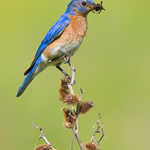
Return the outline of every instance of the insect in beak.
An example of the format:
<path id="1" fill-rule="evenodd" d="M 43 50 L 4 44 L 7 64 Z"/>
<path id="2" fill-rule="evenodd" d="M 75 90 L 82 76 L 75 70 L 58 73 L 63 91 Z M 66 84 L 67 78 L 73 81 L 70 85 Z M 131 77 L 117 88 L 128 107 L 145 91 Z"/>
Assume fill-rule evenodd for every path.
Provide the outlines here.
<path id="1" fill-rule="evenodd" d="M 100 13 L 98 14 L 102 13 L 100 12 L 104 10 L 105 12 L 105 8 L 103 6 L 103 1 L 101 1 L 101 2 L 94 5 L 93 10 L 94 13 Z"/>

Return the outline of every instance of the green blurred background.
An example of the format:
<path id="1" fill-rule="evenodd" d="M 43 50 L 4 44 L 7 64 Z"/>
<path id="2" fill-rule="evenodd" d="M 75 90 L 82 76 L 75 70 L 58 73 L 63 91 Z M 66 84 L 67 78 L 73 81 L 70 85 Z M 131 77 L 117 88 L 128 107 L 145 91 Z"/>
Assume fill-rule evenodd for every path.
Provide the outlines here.
<path id="1" fill-rule="evenodd" d="M 148 149 L 149 145 L 150 125 L 150 37 L 150 13 L 149 8 L 150 2 L 145 0 L 141 1 L 137 0 L 118 0 L 112 1 L 104 0 L 104 7 L 108 10 L 100 15 L 93 14 L 91 13 L 88 17 L 89 26 L 87 34 L 82 45 L 76 55 L 72 58 L 72 62 L 77 69 L 77 73 L 75 89 L 78 93 L 81 86 L 85 91 L 84 100 L 94 100 L 95 106 L 88 114 L 80 117 L 80 132 L 82 140 L 85 142 L 89 140 L 93 132 L 92 127 L 97 119 L 97 114 L 101 111 L 105 127 L 105 139 L 100 149 L 106 150 L 110 149 L 115 150 L 139 150 Z M 32 0 L 33 1 L 25 0 L 21 1 L 17 0 L 11 1 L 2 1 L 0 7 L 0 33 L 1 65 L 0 94 L 0 149 L 10 150 L 33 150 L 38 141 L 39 131 L 32 127 L 33 120 L 37 124 L 45 128 L 48 139 L 55 145 L 58 150 L 69 150 L 71 142 L 72 132 L 64 128 L 63 123 L 63 115 L 60 109 L 64 106 L 59 100 L 58 96 L 59 80 L 63 75 L 53 67 L 49 68 L 38 76 L 33 82 L 31 86 L 26 90 L 22 97 L 18 99 L 15 97 L 17 90 L 24 78 L 23 73 L 31 62 L 40 42 L 48 30 L 64 11 L 69 1 L 70 0 L 46 0 L 42 1 Z M 77 143 L 74 149 L 79 149 Z M 69 71 L 68 66 L 64 68 Z"/>

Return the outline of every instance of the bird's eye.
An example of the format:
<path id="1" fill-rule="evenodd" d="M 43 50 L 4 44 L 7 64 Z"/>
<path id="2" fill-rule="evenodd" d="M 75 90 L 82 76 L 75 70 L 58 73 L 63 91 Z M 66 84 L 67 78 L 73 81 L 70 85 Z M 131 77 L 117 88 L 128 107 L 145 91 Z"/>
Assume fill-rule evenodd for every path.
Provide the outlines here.
<path id="1" fill-rule="evenodd" d="M 87 3 L 84 1 L 82 3 L 83 6 L 86 6 Z"/>

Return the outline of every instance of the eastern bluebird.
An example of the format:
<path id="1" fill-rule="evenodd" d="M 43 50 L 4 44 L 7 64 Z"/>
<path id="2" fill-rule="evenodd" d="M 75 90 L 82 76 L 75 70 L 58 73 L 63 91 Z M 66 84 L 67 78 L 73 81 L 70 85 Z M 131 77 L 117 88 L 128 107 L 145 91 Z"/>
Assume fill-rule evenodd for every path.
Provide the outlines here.
<path id="1" fill-rule="evenodd" d="M 59 19 L 50 29 L 44 38 L 39 47 L 37 51 L 30 67 L 25 71 L 24 75 L 26 75 L 26 76 L 18 91 L 16 96 L 19 97 L 24 91 L 34 78 L 37 74 L 44 70 L 47 66 L 55 66 L 62 72 L 67 76 L 67 73 L 59 66 L 63 63 L 65 63 L 65 61 L 64 57 L 66 57 L 66 55 L 69 59 L 75 52 L 78 49 L 82 42 L 87 30 L 87 14 L 91 11 L 100 11 L 104 9 L 101 4 L 97 4 L 92 0 L 72 0 L 68 5 L 66 10 L 65 12 Z"/>

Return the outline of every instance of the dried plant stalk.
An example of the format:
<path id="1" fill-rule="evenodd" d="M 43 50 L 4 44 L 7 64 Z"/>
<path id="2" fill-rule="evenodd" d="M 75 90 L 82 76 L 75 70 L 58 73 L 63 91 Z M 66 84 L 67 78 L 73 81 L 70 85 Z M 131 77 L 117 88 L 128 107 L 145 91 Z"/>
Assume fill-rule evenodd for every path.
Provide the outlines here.
<path id="1" fill-rule="evenodd" d="M 71 106 L 71 109 L 65 108 L 62 109 L 62 110 L 64 114 L 64 124 L 66 128 L 71 129 L 72 129 L 73 133 L 72 143 L 71 150 L 73 150 L 74 138 L 75 137 L 80 148 L 80 150 L 99 150 L 99 145 L 102 140 L 104 136 L 104 129 L 101 127 L 100 122 L 101 118 L 99 114 L 99 118 L 96 124 L 97 126 L 91 138 L 91 140 L 84 145 L 81 140 L 79 134 L 79 126 L 78 121 L 79 123 L 79 118 L 80 114 L 86 114 L 93 106 L 93 102 L 91 101 L 82 101 L 83 91 L 84 90 L 80 89 L 81 94 L 78 96 L 74 93 L 73 88 L 73 86 L 75 82 L 75 73 L 76 71 L 74 67 L 69 63 L 69 65 L 72 71 L 72 77 L 69 79 L 65 77 L 65 78 L 61 80 L 59 92 L 59 95 L 60 99 L 62 102 Z M 55 149 L 46 137 L 44 132 L 42 128 L 34 125 L 34 127 L 38 128 L 40 131 L 40 138 L 47 144 L 40 145 L 35 148 L 35 150 L 55 150 Z M 98 134 L 101 133 L 101 135 L 99 139 L 97 141 L 95 138 L 97 134 Z"/>

